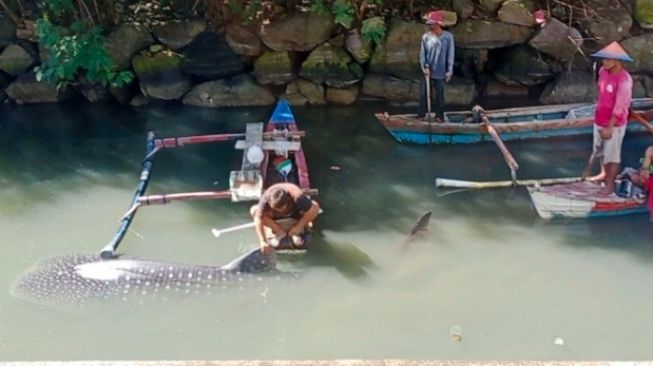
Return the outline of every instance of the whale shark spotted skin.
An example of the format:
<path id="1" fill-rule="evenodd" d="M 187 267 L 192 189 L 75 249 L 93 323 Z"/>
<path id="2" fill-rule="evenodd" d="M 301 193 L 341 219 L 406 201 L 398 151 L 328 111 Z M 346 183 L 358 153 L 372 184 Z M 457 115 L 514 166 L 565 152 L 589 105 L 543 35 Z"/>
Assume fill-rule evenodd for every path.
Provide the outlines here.
<path id="1" fill-rule="evenodd" d="M 247 279 L 261 279 L 261 274 L 277 272 L 275 254 L 263 255 L 258 248 L 252 250 L 228 264 L 221 266 L 207 266 L 161 262 L 131 258 L 126 258 L 103 260 L 99 255 L 77 254 L 64 255 L 48 259 L 38 264 L 30 271 L 15 282 L 10 292 L 16 297 L 39 303 L 80 305 L 90 300 L 105 299 L 114 296 L 134 293 L 138 294 L 157 293 L 167 291 L 198 292 L 226 286 L 232 283 L 240 283 Z"/>

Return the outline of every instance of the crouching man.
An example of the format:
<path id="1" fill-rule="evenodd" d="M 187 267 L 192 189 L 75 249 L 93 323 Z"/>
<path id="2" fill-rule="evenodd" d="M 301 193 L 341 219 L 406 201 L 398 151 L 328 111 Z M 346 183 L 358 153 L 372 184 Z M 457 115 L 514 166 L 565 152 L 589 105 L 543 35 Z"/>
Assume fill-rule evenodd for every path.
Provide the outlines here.
<path id="1" fill-rule="evenodd" d="M 256 232 L 258 236 L 261 248 L 264 253 L 270 253 L 273 248 L 278 246 L 284 238 L 289 237 L 295 247 L 300 247 L 304 245 L 302 234 L 307 226 L 318 216 L 320 209 L 319 204 L 315 201 L 311 200 L 298 186 L 290 183 L 279 183 L 271 186 L 264 192 L 260 199 L 258 204 L 251 207 L 250 212 L 253 218 Z M 292 218 L 292 226 L 284 228 L 276 221 L 284 218 Z M 266 237 L 265 228 L 267 227 L 274 234 L 275 238 L 270 238 Z"/>

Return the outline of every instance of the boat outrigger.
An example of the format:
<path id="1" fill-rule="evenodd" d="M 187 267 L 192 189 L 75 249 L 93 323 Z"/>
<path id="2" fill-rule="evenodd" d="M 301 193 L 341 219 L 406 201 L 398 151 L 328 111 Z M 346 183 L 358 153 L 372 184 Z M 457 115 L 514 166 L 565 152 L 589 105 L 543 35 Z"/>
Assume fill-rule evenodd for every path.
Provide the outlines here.
<path id="1" fill-rule="evenodd" d="M 235 202 L 258 200 L 266 188 L 273 184 L 286 181 L 296 184 L 308 195 L 317 195 L 317 190 L 311 188 L 306 160 L 300 139 L 306 134 L 298 130 L 293 113 L 287 101 L 280 99 L 264 131 L 264 123 L 247 123 L 245 133 L 218 134 L 165 138 L 155 138 L 154 133 L 149 132 L 146 147 L 146 153 L 138 185 L 132 201 L 131 207 L 122 218 L 120 226 L 112 239 L 101 251 L 102 258 L 113 258 L 137 211 L 142 206 L 167 204 L 175 201 L 198 200 L 229 199 Z M 230 141 L 236 140 L 235 148 L 244 152 L 240 169 L 230 173 L 229 189 L 222 191 L 208 191 L 145 195 L 151 175 L 154 155 L 160 150 L 195 144 Z M 295 248 L 289 240 L 283 241 L 276 249 L 281 253 L 293 252 L 300 253 L 305 252 L 310 240 L 310 233 L 305 233 L 304 244 L 301 248 Z"/>
<path id="2" fill-rule="evenodd" d="M 494 140 L 487 128 L 490 123 L 504 141 L 513 140 L 575 135 L 592 133 L 593 117 L 595 104 L 570 104 L 550 105 L 491 110 L 484 110 L 478 107 L 471 111 L 445 113 L 444 123 L 437 123 L 418 118 L 415 114 L 405 114 L 391 115 L 386 112 L 374 114 L 376 118 L 381 122 L 390 134 L 399 142 L 421 144 L 468 144 Z M 632 109 L 643 114 L 648 121 L 653 120 L 653 98 L 638 98 L 633 100 Z M 636 123 L 629 123 L 629 131 L 644 131 L 643 127 Z"/>

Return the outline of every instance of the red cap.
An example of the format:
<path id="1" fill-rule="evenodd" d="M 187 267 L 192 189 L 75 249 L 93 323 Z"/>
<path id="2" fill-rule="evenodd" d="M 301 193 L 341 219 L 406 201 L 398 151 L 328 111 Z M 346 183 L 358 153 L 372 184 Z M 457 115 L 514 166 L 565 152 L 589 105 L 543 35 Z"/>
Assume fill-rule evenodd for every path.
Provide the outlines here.
<path id="1" fill-rule="evenodd" d="M 533 13 L 533 19 L 536 24 L 542 24 L 546 22 L 547 18 L 547 12 L 544 10 L 538 10 Z"/>
<path id="2" fill-rule="evenodd" d="M 440 10 L 435 10 L 437 11 L 432 11 L 427 14 L 426 19 L 426 23 L 427 25 L 438 24 L 442 25 L 443 23 L 444 17 L 444 13 Z"/>

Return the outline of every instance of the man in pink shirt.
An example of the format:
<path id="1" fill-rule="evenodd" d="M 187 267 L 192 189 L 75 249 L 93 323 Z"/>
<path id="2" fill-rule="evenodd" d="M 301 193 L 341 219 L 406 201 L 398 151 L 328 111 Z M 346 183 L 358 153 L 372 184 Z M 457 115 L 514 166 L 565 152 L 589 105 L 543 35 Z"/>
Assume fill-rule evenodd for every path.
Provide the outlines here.
<path id="1" fill-rule="evenodd" d="M 617 42 L 613 42 L 591 56 L 602 58 L 602 66 L 599 72 L 598 85 L 598 97 L 595 117 L 593 150 L 596 156 L 601 158 L 601 172 L 594 180 L 605 182 L 605 188 L 601 193 L 606 196 L 614 193 L 615 179 L 620 169 L 622 142 L 625 134 L 632 97 L 632 90 L 633 84 L 631 76 L 625 69 L 623 63 L 625 61 L 632 62 L 633 60 Z"/>

